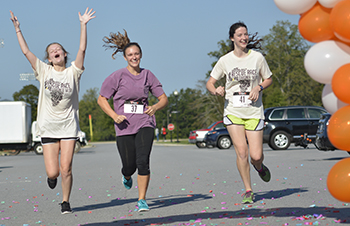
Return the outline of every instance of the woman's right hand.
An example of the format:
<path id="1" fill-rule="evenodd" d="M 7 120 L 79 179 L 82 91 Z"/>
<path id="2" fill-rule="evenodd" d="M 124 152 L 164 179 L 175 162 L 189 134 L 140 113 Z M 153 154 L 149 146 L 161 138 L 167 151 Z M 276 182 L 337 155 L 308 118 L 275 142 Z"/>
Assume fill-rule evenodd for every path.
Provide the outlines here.
<path id="1" fill-rule="evenodd" d="M 11 17 L 12 18 L 10 18 L 13 23 L 14 26 L 16 30 L 17 31 L 21 30 L 19 28 L 20 24 L 19 21 L 18 21 L 16 16 L 13 15 L 15 14 L 11 11 L 10 10 Z"/>
<path id="2" fill-rule="evenodd" d="M 218 86 L 220 87 L 217 87 L 215 91 L 215 95 L 217 95 L 224 96 L 225 92 L 225 88 L 222 86 Z"/>
<path id="3" fill-rule="evenodd" d="M 117 115 L 114 119 L 115 123 L 119 124 L 123 122 L 123 121 L 127 119 L 126 116 L 122 115 Z"/>

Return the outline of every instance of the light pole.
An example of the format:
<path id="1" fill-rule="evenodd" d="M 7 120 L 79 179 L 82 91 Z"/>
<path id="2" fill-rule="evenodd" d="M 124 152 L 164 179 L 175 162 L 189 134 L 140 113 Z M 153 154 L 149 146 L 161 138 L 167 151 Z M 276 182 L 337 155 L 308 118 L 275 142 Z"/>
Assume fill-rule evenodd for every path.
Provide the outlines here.
<path id="1" fill-rule="evenodd" d="M 178 131 L 179 130 L 178 125 L 178 115 L 177 117 L 178 113 L 178 106 L 177 102 L 178 96 L 179 94 L 177 90 L 176 89 L 173 93 L 175 97 L 176 103 L 176 128 L 177 138 L 177 142 L 179 142 Z"/>

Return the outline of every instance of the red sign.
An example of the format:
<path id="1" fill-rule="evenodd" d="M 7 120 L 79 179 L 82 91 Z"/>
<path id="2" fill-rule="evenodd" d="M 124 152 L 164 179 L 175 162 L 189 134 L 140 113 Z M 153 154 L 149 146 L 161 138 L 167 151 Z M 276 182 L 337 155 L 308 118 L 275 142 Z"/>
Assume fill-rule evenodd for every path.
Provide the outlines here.
<path id="1" fill-rule="evenodd" d="M 167 127 L 169 131 L 170 131 L 174 130 L 175 126 L 174 128 L 174 124 L 170 124 L 172 123 L 168 124 L 168 127 Z"/>

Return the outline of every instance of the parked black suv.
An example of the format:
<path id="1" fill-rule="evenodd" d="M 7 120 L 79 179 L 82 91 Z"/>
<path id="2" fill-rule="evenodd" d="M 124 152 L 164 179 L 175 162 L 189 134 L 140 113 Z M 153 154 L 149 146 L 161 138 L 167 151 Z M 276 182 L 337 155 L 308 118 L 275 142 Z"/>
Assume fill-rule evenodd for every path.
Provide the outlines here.
<path id="1" fill-rule="evenodd" d="M 319 124 L 316 136 L 315 145 L 318 150 L 326 151 L 331 150 L 329 151 L 333 151 L 336 149 L 329 140 L 328 138 L 327 131 L 328 122 L 331 116 L 331 114 L 327 113 L 323 114 L 322 114 L 319 120 Z"/>
<path id="2" fill-rule="evenodd" d="M 331 114 L 327 113 L 321 115 L 319 122 L 318 131 L 317 129 L 316 138 L 314 144 L 318 150 L 323 151 L 333 151 L 337 149 L 337 148 L 333 146 L 328 137 L 327 131 L 328 123 L 329 119 L 331 118 Z M 350 151 L 348 151 L 348 154 L 350 154 Z"/>
<path id="3" fill-rule="evenodd" d="M 284 107 L 274 107 L 265 109 L 264 116 L 265 114 L 265 126 L 263 134 L 263 139 L 264 143 L 268 143 L 271 148 L 275 150 L 284 150 L 288 148 L 291 143 L 298 143 L 305 135 L 313 141 L 315 140 L 318 126 L 321 114 L 328 112 L 324 108 L 316 106 L 286 106 Z"/>

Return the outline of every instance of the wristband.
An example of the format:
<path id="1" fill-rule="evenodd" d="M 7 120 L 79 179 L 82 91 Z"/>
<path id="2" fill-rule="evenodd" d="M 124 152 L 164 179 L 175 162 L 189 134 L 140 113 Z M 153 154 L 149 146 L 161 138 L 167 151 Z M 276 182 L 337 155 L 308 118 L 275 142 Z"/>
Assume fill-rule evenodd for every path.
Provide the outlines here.
<path id="1" fill-rule="evenodd" d="M 263 91 L 264 87 L 261 85 L 259 85 L 261 89 L 260 91 Z"/>

